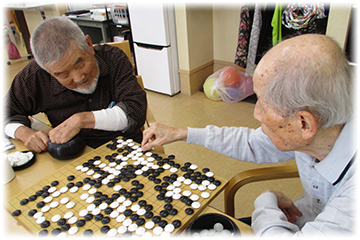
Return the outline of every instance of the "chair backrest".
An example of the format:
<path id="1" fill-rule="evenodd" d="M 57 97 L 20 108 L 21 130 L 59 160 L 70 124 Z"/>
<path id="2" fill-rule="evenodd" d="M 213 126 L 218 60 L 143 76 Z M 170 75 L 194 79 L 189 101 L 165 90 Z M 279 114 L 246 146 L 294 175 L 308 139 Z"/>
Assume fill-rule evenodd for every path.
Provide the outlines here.
<path id="1" fill-rule="evenodd" d="M 108 45 L 115 46 L 121 49 L 128 57 L 132 65 L 134 64 L 133 61 L 131 52 L 130 45 L 128 40 L 124 40 L 126 41 L 118 42 L 111 42 L 105 43 Z"/>

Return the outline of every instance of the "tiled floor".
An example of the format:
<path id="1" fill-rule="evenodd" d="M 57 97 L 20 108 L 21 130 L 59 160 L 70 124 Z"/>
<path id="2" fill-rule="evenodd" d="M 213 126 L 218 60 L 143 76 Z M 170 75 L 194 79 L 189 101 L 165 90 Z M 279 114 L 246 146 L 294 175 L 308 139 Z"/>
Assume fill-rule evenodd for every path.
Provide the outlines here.
<path id="1" fill-rule="evenodd" d="M 205 127 L 206 125 L 229 126 L 242 126 L 256 128 L 260 126 L 259 122 L 255 120 L 253 116 L 254 104 L 244 102 L 236 103 L 227 103 L 220 101 L 210 101 L 201 91 L 191 96 L 186 96 L 180 93 L 172 97 L 154 92 L 147 91 L 147 95 L 150 108 L 157 122 L 177 127 Z M 247 163 L 230 158 L 197 145 L 190 145 L 183 142 L 178 142 L 165 146 L 165 150 L 166 154 L 174 154 L 178 159 L 191 162 L 201 166 L 210 168 L 215 174 L 227 179 L 242 171 L 253 168 L 270 166 L 270 164 L 257 165 L 252 163 Z M 283 180 L 271 181 L 271 183 L 257 183 L 246 186 L 236 194 L 236 217 L 250 216 L 253 210 L 253 202 L 258 195 L 263 191 L 270 188 L 282 191 L 294 200 L 303 193 L 299 178 L 292 180 Z M 16 62 L 9 66 L 4 62 L 5 80 L 3 88 L 3 93 L 7 92 L 13 78 L 29 61 L 25 59 Z M 224 197 L 221 193 L 210 205 L 220 210 L 224 210 L 223 201 Z M 281 165 L 294 164 L 293 160 L 275 165 Z M 39 117 L 42 121 L 42 116 Z"/>

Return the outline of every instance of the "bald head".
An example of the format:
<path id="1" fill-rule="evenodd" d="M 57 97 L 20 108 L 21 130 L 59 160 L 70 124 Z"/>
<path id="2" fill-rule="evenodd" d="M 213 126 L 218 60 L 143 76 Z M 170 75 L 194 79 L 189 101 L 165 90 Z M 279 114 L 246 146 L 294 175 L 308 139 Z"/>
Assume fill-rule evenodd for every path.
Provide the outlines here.
<path id="1" fill-rule="evenodd" d="M 258 64 L 254 74 L 254 83 L 261 84 L 264 88 L 264 99 L 286 116 L 292 116 L 298 111 L 306 110 L 310 112 L 318 119 L 320 124 L 325 128 L 331 126 L 344 123 L 350 119 L 352 114 L 351 93 L 352 86 L 349 72 L 348 63 L 339 46 L 330 38 L 324 35 L 314 34 L 305 34 L 285 40 L 278 44 L 268 51 Z"/>

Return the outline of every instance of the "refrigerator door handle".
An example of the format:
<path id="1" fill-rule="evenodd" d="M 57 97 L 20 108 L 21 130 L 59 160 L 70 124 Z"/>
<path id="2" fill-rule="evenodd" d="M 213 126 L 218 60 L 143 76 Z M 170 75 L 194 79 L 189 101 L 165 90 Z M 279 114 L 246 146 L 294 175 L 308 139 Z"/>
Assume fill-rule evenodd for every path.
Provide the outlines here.
<path id="1" fill-rule="evenodd" d="M 162 46 L 147 44 L 142 43 L 134 42 L 139 48 L 142 48 L 155 50 L 162 51 L 163 49 L 164 48 L 168 46 Z"/>

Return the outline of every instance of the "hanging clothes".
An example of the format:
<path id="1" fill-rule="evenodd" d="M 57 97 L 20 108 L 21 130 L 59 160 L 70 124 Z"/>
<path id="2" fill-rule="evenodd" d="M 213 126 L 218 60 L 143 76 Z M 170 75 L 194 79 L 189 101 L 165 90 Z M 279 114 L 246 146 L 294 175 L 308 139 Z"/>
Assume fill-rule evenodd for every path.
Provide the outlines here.
<path id="1" fill-rule="evenodd" d="M 256 56 L 260 34 L 260 32 L 262 25 L 262 21 L 261 8 L 260 4 L 256 4 L 255 7 L 254 14 L 254 18 L 252 27 L 250 40 L 248 54 L 247 60 L 247 64 L 245 76 L 252 76 L 256 67 L 255 60 L 256 60 Z"/>
<path id="2" fill-rule="evenodd" d="M 274 46 L 282 40 L 282 5 L 277 3 L 275 7 L 275 8 L 271 24 L 272 28 L 273 26 L 272 35 L 272 45 Z"/>
<path id="3" fill-rule="evenodd" d="M 250 5 L 243 5 L 240 11 L 240 21 L 239 25 L 238 42 L 235 59 L 234 64 L 235 64 L 246 69 L 247 63 L 248 48 L 250 36 L 252 23 L 253 21 L 254 7 Z"/>
<path id="4" fill-rule="evenodd" d="M 262 27 L 260 33 L 260 37 L 259 41 L 258 46 L 255 63 L 258 64 L 258 63 L 264 55 L 272 46 L 272 30 L 271 24 L 274 13 L 275 7 L 273 4 L 267 4 L 265 8 L 261 11 L 262 15 L 262 23 L 263 21 Z"/>

